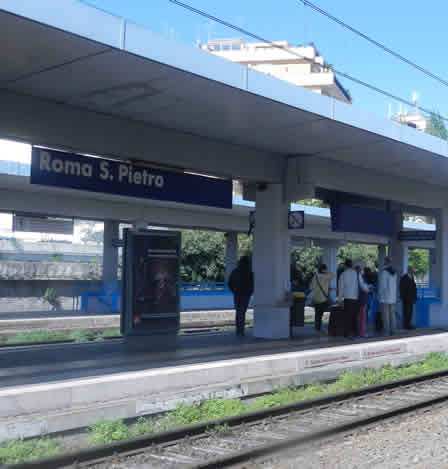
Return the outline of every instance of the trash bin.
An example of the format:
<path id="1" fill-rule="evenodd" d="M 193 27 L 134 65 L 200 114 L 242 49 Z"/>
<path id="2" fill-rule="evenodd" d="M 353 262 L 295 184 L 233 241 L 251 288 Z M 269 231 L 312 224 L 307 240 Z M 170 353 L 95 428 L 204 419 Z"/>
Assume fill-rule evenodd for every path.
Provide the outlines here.
<path id="1" fill-rule="evenodd" d="M 304 327 L 305 298 L 305 294 L 302 292 L 296 292 L 292 294 L 293 299 L 291 308 L 290 309 L 290 327 Z"/>

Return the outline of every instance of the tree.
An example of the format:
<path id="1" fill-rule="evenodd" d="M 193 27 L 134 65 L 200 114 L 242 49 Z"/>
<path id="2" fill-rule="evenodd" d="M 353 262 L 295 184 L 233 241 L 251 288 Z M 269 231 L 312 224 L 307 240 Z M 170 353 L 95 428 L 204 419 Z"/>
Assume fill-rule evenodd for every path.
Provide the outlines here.
<path id="1" fill-rule="evenodd" d="M 294 248 L 291 253 L 291 280 L 295 287 L 299 289 L 305 288 L 311 280 L 320 262 L 322 251 L 320 247 L 314 246 L 310 248 Z"/>
<path id="2" fill-rule="evenodd" d="M 306 199 L 296 202 L 297 204 L 309 206 L 324 208 L 328 208 L 328 205 L 323 201 L 319 199 Z"/>
<path id="3" fill-rule="evenodd" d="M 373 245 L 355 244 L 349 243 L 344 246 L 340 247 L 338 251 L 338 263 L 343 264 L 346 259 L 358 260 L 363 262 L 368 267 L 371 269 L 375 269 L 377 264 L 378 258 L 378 247 Z"/>
<path id="4" fill-rule="evenodd" d="M 422 278 L 428 272 L 429 268 L 429 251 L 425 249 L 409 249 L 408 254 L 408 264 L 413 267 L 417 278 Z"/>
<path id="5" fill-rule="evenodd" d="M 194 230 L 182 230 L 181 277 L 183 281 L 225 281 L 225 242 L 224 233 L 211 232 Z"/>
<path id="6" fill-rule="evenodd" d="M 425 133 L 438 137 L 444 140 L 448 140 L 448 132 L 445 126 L 444 121 L 439 112 L 431 112 L 430 119 L 426 128 Z"/>

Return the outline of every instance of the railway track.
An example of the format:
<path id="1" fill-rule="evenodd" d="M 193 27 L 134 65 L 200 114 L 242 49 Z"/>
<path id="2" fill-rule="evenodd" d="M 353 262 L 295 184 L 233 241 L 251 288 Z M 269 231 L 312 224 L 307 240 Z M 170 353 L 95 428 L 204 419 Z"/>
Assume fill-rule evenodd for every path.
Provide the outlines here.
<path id="1" fill-rule="evenodd" d="M 160 468 L 192 468 L 205 469 L 218 467 L 223 468 L 266 457 L 285 449 L 352 430 L 359 427 L 442 403 L 448 400 L 448 371 L 440 372 L 333 395 L 322 398 L 264 410 L 252 413 L 138 438 L 107 446 L 78 451 L 74 453 L 7 467 L 18 469 L 32 468 L 53 469 L 68 467 L 89 467 L 97 469 Z"/>

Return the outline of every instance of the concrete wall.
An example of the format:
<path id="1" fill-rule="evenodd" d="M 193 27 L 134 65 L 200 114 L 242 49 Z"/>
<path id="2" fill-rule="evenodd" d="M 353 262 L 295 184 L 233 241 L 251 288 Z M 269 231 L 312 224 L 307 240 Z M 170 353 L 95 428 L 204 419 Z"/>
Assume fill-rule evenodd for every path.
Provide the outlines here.
<path id="1" fill-rule="evenodd" d="M 50 262 L 31 262 L 7 261 L 0 261 L 0 280 L 6 280 L 23 281 L 30 280 L 34 281 L 39 280 L 98 280 L 102 278 L 102 264 L 96 263 L 90 263 Z"/>

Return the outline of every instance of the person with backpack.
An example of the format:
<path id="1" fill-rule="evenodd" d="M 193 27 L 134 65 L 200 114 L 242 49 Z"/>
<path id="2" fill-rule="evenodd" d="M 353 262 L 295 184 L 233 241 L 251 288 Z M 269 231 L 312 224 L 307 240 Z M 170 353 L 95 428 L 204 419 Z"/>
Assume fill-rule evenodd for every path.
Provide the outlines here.
<path id="1" fill-rule="evenodd" d="M 316 331 L 321 332 L 321 327 L 323 314 L 327 311 L 330 305 L 329 290 L 330 281 L 336 278 L 336 274 L 329 272 L 326 264 L 321 264 L 319 267 L 317 272 L 313 278 L 310 286 L 312 294 L 312 301 L 315 311 L 315 327 Z"/>
<path id="2" fill-rule="evenodd" d="M 240 258 L 237 268 L 236 267 L 232 272 L 229 278 L 228 283 L 229 288 L 233 294 L 236 313 L 236 334 L 239 336 L 244 336 L 245 320 L 246 313 L 254 288 L 254 279 L 249 256 L 244 256 Z"/>
<path id="3" fill-rule="evenodd" d="M 398 282 L 396 270 L 393 268 L 391 259 L 387 256 L 384 261 L 384 267 L 379 275 L 378 288 L 378 299 L 381 306 L 382 322 L 385 332 L 392 336 L 395 331 L 395 313 L 397 297 L 397 286 Z"/>

